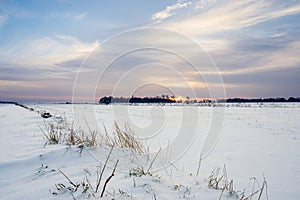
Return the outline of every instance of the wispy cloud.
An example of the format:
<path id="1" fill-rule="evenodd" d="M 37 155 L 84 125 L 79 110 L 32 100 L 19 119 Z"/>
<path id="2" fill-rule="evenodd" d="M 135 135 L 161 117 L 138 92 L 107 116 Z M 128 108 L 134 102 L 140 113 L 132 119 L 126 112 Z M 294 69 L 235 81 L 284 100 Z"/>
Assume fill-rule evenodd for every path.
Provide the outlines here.
<path id="1" fill-rule="evenodd" d="M 3 85 L 11 85 L 17 81 L 40 80 L 44 81 L 51 80 L 72 80 L 76 71 L 79 67 L 85 56 L 86 56 L 100 44 L 97 40 L 93 43 L 85 43 L 72 36 L 59 35 L 54 37 L 45 37 L 31 41 L 26 44 L 19 50 L 20 46 L 12 47 L 6 51 L 6 56 L 3 52 L 0 57 L 5 58 L 0 61 L 0 67 L 2 71 L 0 78 L 3 82 Z M 0 49 L 0 53 L 4 51 Z M 75 63 L 69 64 L 74 61 Z M 14 80 L 15 82 L 9 82 Z"/>
<path id="2" fill-rule="evenodd" d="M 196 2 L 195 3 L 195 9 L 206 9 L 213 5 L 214 3 L 215 5 L 216 0 L 200 0 Z"/>
<path id="3" fill-rule="evenodd" d="M 167 18 L 177 13 L 174 11 L 181 8 L 185 8 L 191 4 L 191 2 L 186 2 L 184 3 L 177 3 L 170 6 L 167 6 L 166 9 L 163 10 L 159 12 L 153 14 L 152 17 L 153 20 L 162 20 Z"/>
<path id="4" fill-rule="evenodd" d="M 8 17 L 6 16 L 1 16 L 0 14 L 0 27 L 5 24 L 8 19 Z"/>
<path id="5" fill-rule="evenodd" d="M 83 19 L 88 15 L 86 14 L 88 13 L 84 12 L 80 14 L 74 17 L 76 18 L 74 19 L 79 20 Z"/>
<path id="6" fill-rule="evenodd" d="M 248 59 L 248 62 L 245 61 L 242 56 L 239 61 L 237 56 L 225 55 L 215 61 L 219 63 L 220 72 L 214 71 L 204 70 L 198 73 L 200 74 L 209 76 L 221 75 L 224 77 L 234 77 L 232 76 L 238 77 L 244 75 L 252 76 L 254 80 L 256 75 L 263 73 L 269 73 L 269 75 L 276 73 L 283 70 L 288 72 L 295 69 L 299 69 L 300 64 L 300 60 L 298 57 L 298 53 L 300 50 L 300 42 L 295 42 L 297 43 L 290 44 L 283 48 L 278 49 L 270 52 L 260 52 L 256 53 L 252 52 L 253 53 L 247 55 Z M 223 69 L 227 67 L 221 65 L 230 65 L 230 69 Z M 226 62 L 223 61 L 226 60 Z"/>
<path id="7" fill-rule="evenodd" d="M 76 20 L 80 20 L 84 19 L 87 15 L 87 12 L 76 13 L 74 12 L 52 12 L 54 13 L 50 13 L 49 16 L 51 18 L 66 19 Z"/>
<path id="8" fill-rule="evenodd" d="M 201 35 L 213 33 L 230 30 L 237 30 L 251 26 L 270 20 L 288 15 L 294 14 L 300 12 L 300 5 L 294 5 L 286 7 L 274 4 L 269 1 L 259 0 L 261 1 L 253 0 L 247 0 L 243 1 L 226 1 L 226 3 L 219 3 L 213 6 L 206 12 L 196 13 L 189 17 L 185 17 L 181 20 L 176 19 L 176 21 L 167 23 L 163 25 L 168 28 L 182 31 L 190 35 Z M 200 7 L 196 5 L 195 9 Z"/>
<path id="9" fill-rule="evenodd" d="M 30 65 L 46 65 L 60 63 L 79 58 L 83 58 L 85 56 L 94 49 L 99 46 L 99 40 L 92 43 L 86 43 L 82 42 L 76 38 L 71 36 L 62 35 L 58 35 L 53 37 L 44 37 L 37 39 L 33 41 L 28 41 L 28 43 L 23 46 L 21 50 L 19 46 L 10 48 L 6 53 L 6 55 L 1 55 L 9 61 L 19 62 L 20 63 Z"/>

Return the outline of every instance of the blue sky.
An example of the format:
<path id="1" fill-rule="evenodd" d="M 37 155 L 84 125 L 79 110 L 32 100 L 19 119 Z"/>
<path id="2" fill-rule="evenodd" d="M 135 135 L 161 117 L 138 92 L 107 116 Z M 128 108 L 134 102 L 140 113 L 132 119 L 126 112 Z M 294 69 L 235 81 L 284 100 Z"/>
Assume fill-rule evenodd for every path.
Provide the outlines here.
<path id="1" fill-rule="evenodd" d="M 248 0 L 240 1 L 226 0 L 170 1 L 145 1 L 133 0 L 103 1 L 39 0 L 33 1 L 1 0 L 0 8 L 0 100 L 64 101 L 75 100 L 90 101 L 104 95 L 126 96 L 137 95 L 159 95 L 164 92 L 182 96 L 203 97 L 279 97 L 300 96 L 300 56 L 300 1 L 296 0 Z M 128 51 L 129 53 L 107 66 L 113 60 Z M 143 48 L 135 53 L 134 48 Z M 224 88 L 226 93 L 221 92 Z"/>

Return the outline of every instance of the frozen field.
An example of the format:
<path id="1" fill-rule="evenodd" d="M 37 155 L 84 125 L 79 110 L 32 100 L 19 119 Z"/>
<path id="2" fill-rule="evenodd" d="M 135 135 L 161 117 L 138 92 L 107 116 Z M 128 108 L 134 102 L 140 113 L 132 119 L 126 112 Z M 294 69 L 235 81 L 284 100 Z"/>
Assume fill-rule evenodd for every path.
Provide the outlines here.
<path id="1" fill-rule="evenodd" d="M 229 181 L 233 178 L 235 191 L 244 191 L 250 195 L 253 188 L 252 176 L 256 178 L 257 182 L 254 190 L 259 188 L 258 183 L 262 185 L 265 176 L 269 200 L 300 199 L 300 104 L 285 103 L 287 104 L 228 104 L 224 107 L 220 106 L 187 105 L 183 106 L 110 105 L 106 106 L 102 105 L 29 104 L 35 111 L 30 111 L 18 106 L 0 104 L 0 149 L 1 153 L 0 162 L 0 199 L 77 199 L 98 198 L 78 190 L 74 192 L 57 190 L 55 184 L 62 183 L 69 186 L 68 180 L 59 171 L 63 171 L 74 182 L 79 183 L 88 180 L 95 186 L 98 171 L 105 161 L 110 149 L 103 146 L 84 148 L 81 153 L 78 147 L 65 144 L 45 145 L 46 141 L 41 130 L 50 122 L 57 122 L 62 116 L 71 124 L 74 120 L 76 125 L 85 130 L 92 129 L 104 133 L 104 126 L 110 134 L 113 130 L 113 125 L 116 121 L 122 129 L 126 123 L 136 134 L 147 148 L 147 155 L 138 155 L 127 149 L 114 149 L 103 177 L 104 181 L 111 173 L 115 162 L 119 158 L 119 162 L 115 175 L 109 182 L 105 191 L 104 199 L 204 199 L 219 199 L 222 191 L 208 187 L 208 178 L 214 168 L 220 167 L 222 171 L 225 164 Z M 210 153 L 201 159 L 201 163 L 198 175 L 197 174 L 201 152 L 209 152 L 203 150 L 207 136 L 215 126 L 218 134 L 210 144 L 216 144 Z M 138 167 L 146 169 L 151 165 L 151 174 L 139 177 L 129 175 L 129 171 Z M 54 117 L 44 120 L 37 111 L 46 111 L 51 113 Z M 237 199 L 225 191 L 221 199 Z M 261 199 L 268 199 L 264 190 Z M 158 159 L 152 159 L 158 154 Z"/>

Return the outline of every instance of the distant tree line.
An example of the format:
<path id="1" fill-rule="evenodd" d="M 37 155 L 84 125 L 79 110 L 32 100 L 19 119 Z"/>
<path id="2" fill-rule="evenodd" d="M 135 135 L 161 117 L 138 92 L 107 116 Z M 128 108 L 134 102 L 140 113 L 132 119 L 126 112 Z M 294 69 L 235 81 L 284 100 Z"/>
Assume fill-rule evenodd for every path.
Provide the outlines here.
<path id="1" fill-rule="evenodd" d="M 271 102 L 269 103 L 276 102 L 300 102 L 300 97 L 294 98 L 296 97 L 282 98 L 253 98 L 249 99 L 243 98 L 231 98 L 220 100 L 203 100 L 199 101 L 193 100 L 180 101 L 176 102 L 174 99 L 174 96 L 170 97 L 167 95 L 161 95 L 163 96 L 149 97 L 135 97 L 133 96 L 129 98 L 123 97 L 119 97 L 105 96 L 101 98 L 100 98 L 99 102 L 100 104 L 121 103 L 210 103 L 214 102 L 227 103 L 258 103 Z"/>
<path id="2" fill-rule="evenodd" d="M 170 98 L 166 95 L 161 95 L 163 96 L 149 97 L 135 97 L 133 96 L 129 98 L 123 97 L 119 97 L 105 96 L 101 98 L 100 97 L 99 103 L 102 104 L 119 103 L 176 103 L 176 101 Z"/>
<path id="3" fill-rule="evenodd" d="M 253 103 L 268 102 L 272 102 L 270 103 L 275 102 L 273 103 L 278 102 L 300 102 L 300 97 L 297 98 L 293 97 L 289 97 L 288 99 L 284 98 L 260 98 L 252 99 L 236 98 L 230 98 L 225 100 L 225 102 L 230 103 Z"/>
<path id="4" fill-rule="evenodd" d="M 155 97 L 132 97 L 129 99 L 129 103 L 176 103 L 176 101 L 169 98 Z"/>

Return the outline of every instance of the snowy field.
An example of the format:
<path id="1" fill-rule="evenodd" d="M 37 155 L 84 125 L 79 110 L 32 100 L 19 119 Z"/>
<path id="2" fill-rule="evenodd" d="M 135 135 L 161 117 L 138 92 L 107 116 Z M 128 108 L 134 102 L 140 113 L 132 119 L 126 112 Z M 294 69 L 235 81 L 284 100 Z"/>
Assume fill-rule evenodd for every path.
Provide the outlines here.
<path id="1" fill-rule="evenodd" d="M 223 166 L 226 165 L 228 181 L 233 180 L 234 190 L 240 194 L 244 191 L 246 197 L 261 187 L 265 178 L 267 185 L 264 189 L 260 199 L 281 200 L 300 199 L 300 103 L 269 104 L 226 104 L 226 106 L 188 105 L 158 105 L 154 106 L 148 105 L 94 105 L 84 104 L 80 105 L 54 104 L 25 104 L 35 110 L 30 111 L 19 106 L 0 104 L 0 149 L 1 153 L 0 162 L 0 199 L 98 199 L 103 188 L 105 182 L 112 173 L 115 163 L 119 160 L 114 176 L 109 181 L 104 192 L 104 199 L 193 199 L 214 200 L 220 198 L 222 191 L 208 186 L 209 177 L 214 169 L 220 168 L 220 178 L 223 173 Z M 123 129 L 125 123 L 133 129 L 136 135 L 143 143 L 147 151 L 144 156 L 129 149 L 122 149 L 114 148 L 110 157 L 99 188 L 99 192 L 93 195 L 90 189 L 86 191 L 80 187 L 75 192 L 65 189 L 57 190 L 57 184 L 63 184 L 67 187 L 73 188 L 70 182 L 78 184 L 89 182 L 95 191 L 98 174 L 102 170 L 110 149 L 100 144 L 96 147 L 87 147 L 81 148 L 64 144 L 47 144 L 42 132 L 50 122 L 58 123 L 62 118 L 71 124 L 75 121 L 76 125 L 87 131 L 89 129 L 98 130 L 99 134 L 103 133 L 105 127 L 108 133 L 112 133 L 115 121 Z M 205 137 L 215 125 L 221 128 L 212 151 L 201 158 L 201 152 L 205 141 Z M 231 195 L 229 191 L 224 191 L 220 199 L 242 199 Z M 138 176 L 129 173 L 142 168 L 150 173 Z M 46 111 L 51 113 L 53 117 L 46 119 L 41 118 L 40 111 Z M 251 199 L 258 199 L 258 194 Z M 63 172 L 70 180 L 64 177 Z"/>

